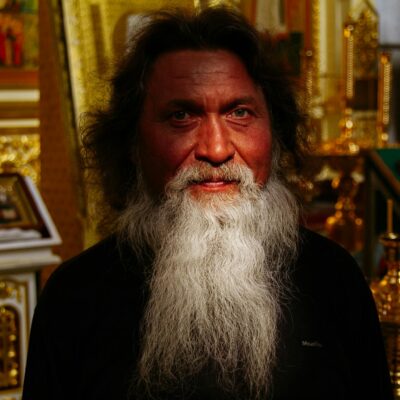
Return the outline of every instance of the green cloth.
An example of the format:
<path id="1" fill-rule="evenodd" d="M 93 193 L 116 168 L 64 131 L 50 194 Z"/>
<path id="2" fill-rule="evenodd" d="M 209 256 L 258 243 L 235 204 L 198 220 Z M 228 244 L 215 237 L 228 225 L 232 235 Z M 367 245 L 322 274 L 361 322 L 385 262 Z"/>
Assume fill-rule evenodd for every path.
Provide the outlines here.
<path id="1" fill-rule="evenodd" d="M 400 147 L 399 149 L 395 148 L 397 149 L 382 149 L 376 150 L 377 154 L 380 156 L 383 161 L 391 171 L 395 177 L 399 180 L 400 180 Z"/>

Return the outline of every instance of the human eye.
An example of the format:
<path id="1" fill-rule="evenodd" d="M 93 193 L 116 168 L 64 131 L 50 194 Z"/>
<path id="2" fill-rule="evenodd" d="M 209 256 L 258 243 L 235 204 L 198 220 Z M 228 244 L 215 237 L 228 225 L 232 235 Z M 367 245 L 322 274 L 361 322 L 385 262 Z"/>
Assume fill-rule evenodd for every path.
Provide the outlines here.
<path id="1" fill-rule="evenodd" d="M 184 110 L 175 110 L 177 111 L 173 111 L 169 114 L 168 119 L 170 125 L 175 128 L 186 128 L 190 126 L 194 123 L 195 117 L 191 112 Z"/>
<path id="2" fill-rule="evenodd" d="M 228 115 L 228 117 L 235 119 L 246 119 L 250 117 L 251 115 L 251 113 L 249 109 L 244 107 L 238 107 L 230 112 Z"/>
<path id="3" fill-rule="evenodd" d="M 176 109 L 175 111 L 173 110 L 168 114 L 167 120 L 170 126 L 174 129 L 185 129 L 185 130 L 193 128 L 198 120 L 198 114 L 194 111 L 189 110 L 185 109 Z"/>
<path id="4" fill-rule="evenodd" d="M 174 111 L 171 115 L 171 119 L 175 121 L 186 121 L 190 118 L 190 114 L 186 111 L 182 110 L 178 110 L 180 111 Z"/>
<path id="5" fill-rule="evenodd" d="M 232 116 L 238 118 L 243 118 L 248 116 L 249 115 L 249 111 L 244 108 L 238 108 L 232 112 Z"/>

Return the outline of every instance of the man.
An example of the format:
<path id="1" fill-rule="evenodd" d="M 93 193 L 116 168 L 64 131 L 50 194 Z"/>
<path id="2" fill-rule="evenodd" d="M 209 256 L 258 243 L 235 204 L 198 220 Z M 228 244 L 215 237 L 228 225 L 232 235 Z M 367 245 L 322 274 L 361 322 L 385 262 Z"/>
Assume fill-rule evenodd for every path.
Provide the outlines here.
<path id="1" fill-rule="evenodd" d="M 113 91 L 108 109 L 99 111 L 85 133 L 89 160 L 99 174 L 108 208 L 104 213 L 113 223 L 114 235 L 61 266 L 51 277 L 40 298 L 32 328 L 24 394 L 25 400 L 66 399 L 303 399 L 392 398 L 377 316 L 370 292 L 355 262 L 342 248 L 298 226 L 299 208 L 284 179 L 288 156 L 297 154 L 301 119 L 287 79 L 275 61 L 273 47 L 238 15 L 225 9 L 211 8 L 191 17 L 178 12 L 156 14 L 135 39 L 112 83 Z"/>

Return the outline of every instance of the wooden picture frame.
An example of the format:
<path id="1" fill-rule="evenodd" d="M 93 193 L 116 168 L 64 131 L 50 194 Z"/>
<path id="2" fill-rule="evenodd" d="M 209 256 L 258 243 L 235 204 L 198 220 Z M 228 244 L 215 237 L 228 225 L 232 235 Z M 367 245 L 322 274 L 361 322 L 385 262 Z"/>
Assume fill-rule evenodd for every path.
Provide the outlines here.
<path id="1" fill-rule="evenodd" d="M 40 230 L 43 224 L 38 210 L 32 198 L 31 194 L 23 177 L 17 173 L 0 174 L 0 229 L 9 228 L 35 229 Z"/>
<path id="2" fill-rule="evenodd" d="M 14 251 L 20 249 L 41 249 L 60 244 L 61 240 L 59 233 L 36 186 L 30 178 L 17 173 L 1 173 L 0 178 L 0 252 L 4 258 L 7 253 L 13 259 L 16 253 Z"/>

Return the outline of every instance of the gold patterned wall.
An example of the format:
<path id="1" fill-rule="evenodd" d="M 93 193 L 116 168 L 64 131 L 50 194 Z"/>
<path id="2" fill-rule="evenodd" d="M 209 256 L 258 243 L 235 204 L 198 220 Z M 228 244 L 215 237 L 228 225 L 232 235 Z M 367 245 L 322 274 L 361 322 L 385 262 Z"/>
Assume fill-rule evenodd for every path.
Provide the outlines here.
<path id="1" fill-rule="evenodd" d="M 2 129 L 0 132 L 0 172 L 17 172 L 17 171 L 25 176 L 29 176 L 36 184 L 40 184 L 40 137 L 37 129 Z"/>

